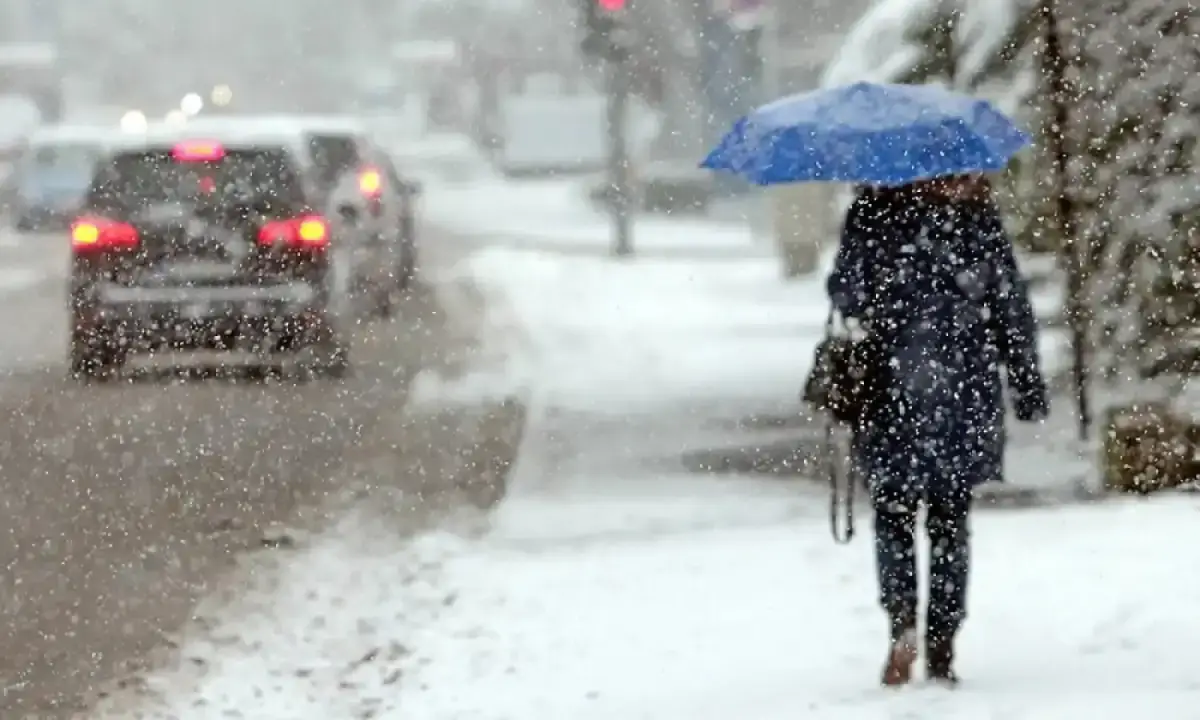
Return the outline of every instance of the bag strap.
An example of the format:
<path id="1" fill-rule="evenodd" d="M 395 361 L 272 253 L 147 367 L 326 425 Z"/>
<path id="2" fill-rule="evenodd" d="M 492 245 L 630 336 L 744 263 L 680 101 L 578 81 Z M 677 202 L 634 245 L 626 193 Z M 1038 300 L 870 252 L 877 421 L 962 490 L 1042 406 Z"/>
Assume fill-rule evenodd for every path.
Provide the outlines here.
<path id="1" fill-rule="evenodd" d="M 826 338 L 831 338 L 851 335 L 851 325 L 845 316 L 838 312 L 831 303 L 830 308 L 825 321 L 824 329 Z"/>
<path id="2" fill-rule="evenodd" d="M 840 485 L 834 434 L 834 423 L 831 417 L 826 413 L 824 428 L 824 437 L 826 468 L 830 489 L 830 512 L 829 516 L 831 533 L 836 543 L 844 545 L 850 543 L 855 535 L 853 514 L 854 486 L 853 479 L 848 477 L 845 487 L 845 495 L 843 499 Z M 825 323 L 825 335 L 828 339 L 834 337 L 838 313 L 831 302 Z"/>
<path id="3" fill-rule="evenodd" d="M 836 543 L 844 545 L 851 543 L 855 533 L 853 511 L 854 495 L 854 478 L 850 472 L 845 473 L 844 497 L 839 480 L 843 474 L 838 472 L 835 447 L 833 422 L 827 419 L 825 425 L 825 446 L 827 470 L 830 487 L 830 527 L 832 536 Z"/>

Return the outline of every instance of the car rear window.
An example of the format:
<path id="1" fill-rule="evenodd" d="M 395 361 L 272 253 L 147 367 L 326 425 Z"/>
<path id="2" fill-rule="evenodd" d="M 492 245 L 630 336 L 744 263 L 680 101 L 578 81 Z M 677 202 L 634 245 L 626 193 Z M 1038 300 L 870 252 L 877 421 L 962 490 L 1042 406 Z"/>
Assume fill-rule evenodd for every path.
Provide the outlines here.
<path id="1" fill-rule="evenodd" d="M 220 159 L 209 161 L 179 161 L 168 151 L 135 152 L 117 154 L 99 169 L 89 190 L 88 207 L 115 214 L 128 214 L 152 206 L 170 203 L 208 203 L 220 205 L 244 205 L 271 217 L 293 216 L 305 208 L 303 183 L 285 151 L 272 150 L 229 150 Z"/>
<path id="2" fill-rule="evenodd" d="M 353 136 L 334 134 L 312 134 L 309 138 L 309 144 L 319 181 L 323 187 L 330 188 L 344 173 L 357 169 L 361 163 L 357 142 Z"/>

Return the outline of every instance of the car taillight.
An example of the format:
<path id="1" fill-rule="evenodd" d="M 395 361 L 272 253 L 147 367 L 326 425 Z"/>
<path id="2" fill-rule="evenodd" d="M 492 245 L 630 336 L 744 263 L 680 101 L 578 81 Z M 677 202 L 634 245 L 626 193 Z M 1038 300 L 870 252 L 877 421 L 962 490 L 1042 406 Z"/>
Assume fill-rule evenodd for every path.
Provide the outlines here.
<path id="1" fill-rule="evenodd" d="M 215 162 L 224 158 L 226 153 L 225 148 L 219 143 L 207 141 L 187 141 L 175 145 L 172 149 L 172 156 L 176 161 L 185 162 Z"/>
<path id="2" fill-rule="evenodd" d="M 314 215 L 308 215 L 298 218 L 268 222 L 260 230 L 258 236 L 259 243 L 265 245 L 282 245 L 301 248 L 322 248 L 329 244 L 329 227 L 324 218 Z"/>
<path id="3" fill-rule="evenodd" d="M 376 198 L 380 196 L 382 192 L 383 181 L 381 173 L 376 168 L 365 168 L 360 171 L 358 182 L 360 191 L 367 198 Z"/>
<path id="4" fill-rule="evenodd" d="M 72 248 L 76 252 L 99 251 L 134 248 L 139 244 L 138 232 L 132 225 L 103 218 L 85 217 L 75 220 L 71 225 L 70 232 Z"/>

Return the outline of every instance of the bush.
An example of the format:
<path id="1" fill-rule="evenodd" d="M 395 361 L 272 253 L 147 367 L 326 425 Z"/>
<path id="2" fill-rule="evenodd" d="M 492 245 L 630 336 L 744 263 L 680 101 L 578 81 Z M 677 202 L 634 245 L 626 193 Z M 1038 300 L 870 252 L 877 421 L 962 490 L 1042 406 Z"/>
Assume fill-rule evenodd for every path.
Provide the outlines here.
<path id="1" fill-rule="evenodd" d="M 1114 408 L 1109 411 L 1105 429 L 1102 463 L 1105 489 L 1110 491 L 1144 493 L 1181 486 L 1195 479 L 1198 471 L 1195 451 L 1200 435 L 1200 426 L 1176 414 L 1164 403 L 1143 403 Z"/>

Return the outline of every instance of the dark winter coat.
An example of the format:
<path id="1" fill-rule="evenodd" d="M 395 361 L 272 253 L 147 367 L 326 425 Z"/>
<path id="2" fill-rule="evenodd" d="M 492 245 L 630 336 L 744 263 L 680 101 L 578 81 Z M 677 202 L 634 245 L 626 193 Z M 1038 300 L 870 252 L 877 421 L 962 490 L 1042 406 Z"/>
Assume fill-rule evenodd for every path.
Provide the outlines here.
<path id="1" fill-rule="evenodd" d="M 907 190 L 864 191 L 848 211 L 837 258 L 827 286 L 833 305 L 843 316 L 864 322 L 881 347 L 881 382 L 868 407 L 866 423 L 855 433 L 855 461 L 873 487 L 913 488 L 925 493 L 961 492 L 983 482 L 1002 479 L 1004 440 L 1004 373 L 1019 419 L 1041 418 L 1047 411 L 1046 387 L 1039 368 L 1035 320 L 1026 288 L 996 206 L 987 200 L 925 202 Z"/>

